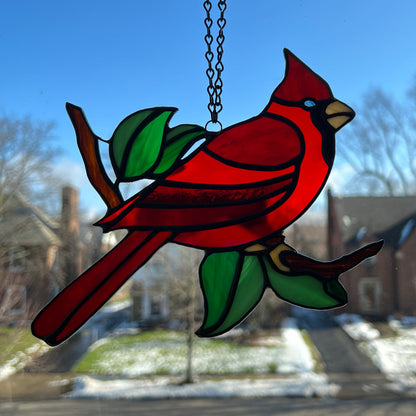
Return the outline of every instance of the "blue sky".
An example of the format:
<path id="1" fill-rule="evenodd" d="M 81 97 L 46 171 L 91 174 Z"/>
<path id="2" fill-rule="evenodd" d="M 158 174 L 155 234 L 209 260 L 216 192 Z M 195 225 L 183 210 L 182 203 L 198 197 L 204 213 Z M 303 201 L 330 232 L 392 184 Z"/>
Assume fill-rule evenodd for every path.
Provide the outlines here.
<path id="1" fill-rule="evenodd" d="M 154 106 L 172 106 L 180 108 L 170 124 L 193 123 L 204 125 L 208 120 L 206 67 L 202 0 L 122 0 L 118 2 L 105 0 L 41 1 L 10 1 L 0 0 L 0 44 L 2 60 L 0 67 L 0 115 L 24 116 L 29 114 L 35 119 L 56 122 L 55 136 L 64 150 L 57 172 L 69 176 L 68 180 L 81 189 L 81 199 L 84 207 L 105 208 L 84 177 L 73 130 L 65 110 L 66 101 L 82 106 L 94 131 L 103 138 L 109 138 L 119 122 L 133 111 Z M 379 86 L 399 99 L 403 97 L 416 72 L 415 39 L 416 2 L 412 0 L 386 1 L 328 1 L 228 0 L 225 30 L 223 111 L 219 118 L 225 127 L 259 113 L 284 74 L 283 48 L 287 47 L 330 83 L 336 97 L 353 106 L 359 104 L 364 93 L 371 86 Z"/>

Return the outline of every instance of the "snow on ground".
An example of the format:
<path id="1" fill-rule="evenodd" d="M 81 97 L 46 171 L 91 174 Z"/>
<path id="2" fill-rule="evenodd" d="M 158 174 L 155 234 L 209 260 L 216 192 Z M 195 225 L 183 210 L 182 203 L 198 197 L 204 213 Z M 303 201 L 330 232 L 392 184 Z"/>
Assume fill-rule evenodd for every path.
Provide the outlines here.
<path id="1" fill-rule="evenodd" d="M 40 355 L 47 351 L 49 348 L 46 344 L 38 342 L 34 344 L 28 348 L 24 351 L 20 351 L 13 356 L 13 358 L 8 361 L 0 367 L 0 380 L 6 379 L 11 375 L 25 367 L 31 360 L 34 354 Z"/>
<path id="2" fill-rule="evenodd" d="M 354 339 L 360 341 L 358 345 L 372 360 L 374 363 L 393 383 L 392 387 L 399 391 L 414 391 L 416 394 L 416 328 L 403 328 L 401 322 L 394 320 L 390 321 L 390 326 L 397 331 L 397 337 L 381 338 L 379 332 L 368 323 L 364 322 L 360 316 L 356 315 L 349 315 L 345 314 L 336 319 L 346 332 Z M 407 326 L 413 321 L 409 318 L 405 318 L 402 322 Z"/>
<path id="3" fill-rule="evenodd" d="M 380 334 L 378 330 L 374 328 L 370 323 L 364 322 L 360 315 L 352 314 L 342 314 L 335 317 L 335 319 L 338 323 L 347 333 L 350 337 L 357 341 L 373 340 L 379 338 Z"/>
<path id="4" fill-rule="evenodd" d="M 66 394 L 65 398 L 75 398 L 138 399 L 187 398 L 216 397 L 259 397 L 282 396 L 310 397 L 317 396 L 323 397 L 336 395 L 339 389 L 337 385 L 329 384 L 325 375 L 313 373 L 305 373 L 295 376 L 280 378 L 254 379 L 230 379 L 215 381 L 204 381 L 193 384 L 179 385 L 174 385 L 171 378 L 161 377 L 151 380 L 105 380 L 87 376 L 79 377 L 73 392 Z"/>
<path id="5" fill-rule="evenodd" d="M 110 302 L 103 307 L 95 316 L 97 316 L 100 314 L 110 314 L 124 309 L 132 306 L 132 300 L 130 299 L 126 299 L 126 300 Z"/>
<path id="6" fill-rule="evenodd" d="M 283 321 L 281 330 L 282 334 L 282 339 L 285 346 L 285 356 L 282 360 L 282 363 L 279 368 L 279 373 L 297 373 L 312 372 L 316 364 L 309 348 L 306 344 L 297 326 L 295 318 L 288 318 Z"/>
<path id="7" fill-rule="evenodd" d="M 315 364 L 313 357 L 300 332 L 297 327 L 295 319 L 286 319 L 282 325 L 282 337 L 272 337 L 259 339 L 260 347 L 252 349 L 258 351 L 257 355 L 249 357 L 253 364 L 261 365 L 261 356 L 265 354 L 269 355 L 275 353 L 279 363 L 277 367 L 280 376 L 259 376 L 237 380 L 230 377 L 226 379 L 201 381 L 194 384 L 181 385 L 175 384 L 175 377 L 154 377 L 145 380 L 119 379 L 107 379 L 89 376 L 82 376 L 78 378 L 73 391 L 65 396 L 73 398 L 89 397 L 114 398 L 167 398 L 200 397 L 229 397 L 233 396 L 248 397 L 277 396 L 301 396 L 305 397 L 318 396 L 332 396 L 337 394 L 339 387 L 329 383 L 325 374 L 318 374 L 313 371 Z M 201 365 L 213 365 L 216 357 L 206 357 L 205 364 L 200 361 L 195 360 L 196 373 Z M 246 365 L 241 358 L 236 360 L 229 360 L 234 362 L 233 366 L 238 365 Z M 130 378 L 137 369 L 132 373 L 132 368 L 130 364 L 129 372 Z M 279 347 L 274 352 L 273 346 Z"/>
<path id="8" fill-rule="evenodd" d="M 413 391 L 416 395 L 416 328 L 404 329 L 394 323 L 392 326 L 399 332 L 396 337 L 381 339 L 376 339 L 364 344 L 363 349 L 373 360 L 380 370 L 394 383 L 394 387 L 399 391 Z"/>

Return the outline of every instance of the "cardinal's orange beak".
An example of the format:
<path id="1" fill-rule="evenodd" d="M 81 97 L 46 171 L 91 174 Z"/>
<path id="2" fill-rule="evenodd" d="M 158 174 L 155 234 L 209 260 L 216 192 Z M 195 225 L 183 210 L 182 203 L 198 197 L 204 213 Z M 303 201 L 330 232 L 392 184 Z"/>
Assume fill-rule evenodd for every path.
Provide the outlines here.
<path id="1" fill-rule="evenodd" d="M 348 106 L 340 101 L 336 100 L 328 105 L 325 110 L 326 117 L 329 124 L 337 131 L 339 130 L 354 118 L 355 112 Z"/>

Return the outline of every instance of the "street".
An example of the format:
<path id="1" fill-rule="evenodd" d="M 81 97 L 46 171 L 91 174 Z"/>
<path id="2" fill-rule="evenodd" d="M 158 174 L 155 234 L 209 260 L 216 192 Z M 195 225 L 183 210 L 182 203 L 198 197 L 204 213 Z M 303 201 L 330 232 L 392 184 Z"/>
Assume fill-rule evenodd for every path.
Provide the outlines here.
<path id="1" fill-rule="evenodd" d="M 416 414 L 416 402 L 410 399 L 348 400 L 344 401 L 331 399 L 332 400 L 293 398 L 272 398 L 242 399 L 234 398 L 232 399 L 163 400 L 158 401 L 116 400 L 107 401 L 87 400 L 70 400 L 0 403 L 0 415 L 5 416 L 89 416 L 93 414 L 97 416 L 113 416 L 119 414 L 126 416 L 132 415 L 149 416 L 177 416 L 214 415 L 218 416 L 249 415 L 261 415 L 318 416 L 334 415 L 341 416 L 412 416 Z"/>

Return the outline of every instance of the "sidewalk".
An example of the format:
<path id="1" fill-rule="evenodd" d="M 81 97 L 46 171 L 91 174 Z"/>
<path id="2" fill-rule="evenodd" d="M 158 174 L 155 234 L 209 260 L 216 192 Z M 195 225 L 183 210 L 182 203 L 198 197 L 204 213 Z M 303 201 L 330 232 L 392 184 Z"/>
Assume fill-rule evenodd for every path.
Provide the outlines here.
<path id="1" fill-rule="evenodd" d="M 406 393 L 395 390 L 393 383 L 388 381 L 382 373 L 375 373 L 368 374 L 360 373 L 356 374 L 348 373 L 332 373 L 328 375 L 330 382 L 340 386 L 340 388 L 336 396 L 339 399 L 379 399 L 385 399 L 406 398 L 415 397 Z"/>
<path id="2" fill-rule="evenodd" d="M 44 374 L 22 373 L 15 374 L 6 379 L 0 381 L 0 401 L 12 402 L 17 401 L 27 401 L 50 400 L 59 399 L 63 393 L 64 394 L 71 390 L 74 377 L 74 375 L 65 373 L 61 374 L 43 373 Z"/>
<path id="3" fill-rule="evenodd" d="M 413 397 L 405 393 L 398 393 L 389 388 L 389 384 L 381 375 L 371 374 L 331 374 L 325 382 L 325 375 L 310 377 L 276 377 L 224 378 L 215 382 L 201 379 L 199 383 L 187 386 L 171 385 L 162 377 L 151 379 L 132 380 L 95 378 L 84 376 L 78 379 L 72 374 L 44 374 L 20 373 L 0 382 L 0 402 L 55 400 L 63 398 L 102 399 L 132 398 L 137 399 L 168 399 L 179 398 L 183 399 L 208 397 L 212 398 L 245 397 L 252 395 L 259 397 L 312 397 L 344 399 L 392 399 Z M 75 383 L 84 383 L 86 387 L 80 395 L 71 393 Z"/>

